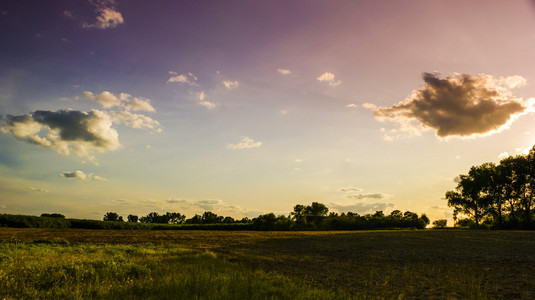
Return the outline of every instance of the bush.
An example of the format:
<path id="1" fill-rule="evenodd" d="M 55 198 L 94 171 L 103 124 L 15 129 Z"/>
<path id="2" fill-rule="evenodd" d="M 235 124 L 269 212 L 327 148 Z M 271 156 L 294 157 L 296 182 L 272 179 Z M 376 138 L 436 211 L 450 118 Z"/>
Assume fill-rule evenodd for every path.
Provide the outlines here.
<path id="1" fill-rule="evenodd" d="M 439 229 L 445 228 L 447 225 L 447 220 L 445 219 L 441 219 L 433 221 L 433 223 L 432 223 L 434 228 Z"/>

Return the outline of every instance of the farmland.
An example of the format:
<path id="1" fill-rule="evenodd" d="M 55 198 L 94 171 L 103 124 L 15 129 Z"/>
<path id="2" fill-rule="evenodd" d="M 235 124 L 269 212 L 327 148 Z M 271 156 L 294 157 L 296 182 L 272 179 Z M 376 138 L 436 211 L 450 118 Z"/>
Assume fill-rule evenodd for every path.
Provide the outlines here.
<path id="1" fill-rule="evenodd" d="M 238 274 L 252 274 L 248 278 L 259 278 L 260 282 L 275 282 L 273 286 L 291 286 L 286 289 L 294 294 L 279 293 L 248 295 L 254 298 L 276 298 L 295 297 L 295 292 L 305 298 L 345 298 L 351 295 L 356 298 L 385 298 L 488 299 L 529 299 L 535 296 L 535 232 L 524 231 L 411 230 L 400 231 L 290 232 L 221 231 L 159 231 L 125 230 L 27 229 L 1 228 L 0 235 L 3 246 L 30 245 L 37 247 L 51 247 L 50 254 L 66 248 L 81 254 L 89 247 L 111 247 L 120 253 L 134 253 L 148 248 L 153 254 L 150 264 L 154 267 L 174 258 L 182 262 L 208 256 L 213 266 L 187 271 L 188 275 L 209 273 L 228 274 L 239 270 Z M 137 261 L 141 257 L 133 256 L 121 260 L 124 264 Z M 236 285 L 255 286 L 255 283 L 234 280 Z M 181 283 L 186 281 L 183 270 L 175 275 Z M 169 271 L 164 282 L 176 282 L 176 278 L 166 278 L 176 273 Z M 148 284 L 141 275 L 136 279 L 141 284 Z M 91 256 L 79 255 L 81 260 L 90 260 Z M 9 261 L 4 252 L 2 264 Z M 116 284 L 127 287 L 127 280 Z M 257 285 L 263 290 L 274 288 Z M 165 249 L 175 249 L 168 255 Z M 183 257 L 177 252 L 190 254 Z"/>

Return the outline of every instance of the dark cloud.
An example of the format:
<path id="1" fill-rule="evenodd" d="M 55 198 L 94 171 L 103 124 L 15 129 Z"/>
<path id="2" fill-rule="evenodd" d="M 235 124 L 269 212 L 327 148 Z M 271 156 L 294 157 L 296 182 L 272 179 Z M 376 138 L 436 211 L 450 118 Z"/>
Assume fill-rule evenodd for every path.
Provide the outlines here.
<path id="1" fill-rule="evenodd" d="M 418 120 L 424 127 L 434 129 L 439 137 L 456 136 L 468 136 L 476 134 L 484 134 L 502 129 L 507 123 L 512 121 L 514 116 L 524 112 L 527 108 L 523 103 L 522 99 L 516 98 L 511 94 L 510 89 L 526 84 L 525 79 L 520 76 L 513 76 L 505 78 L 495 79 L 489 75 L 482 74 L 475 76 L 464 74 L 456 74 L 441 79 L 437 73 L 423 73 L 424 87 L 414 91 L 406 100 L 391 107 L 377 107 L 367 104 L 373 110 L 376 117 L 381 120 L 391 120 L 407 126 L 407 121 Z"/>
<path id="2" fill-rule="evenodd" d="M 10 133 L 18 139 L 27 142 L 49 148 L 63 154 L 68 155 L 72 152 L 79 156 L 94 160 L 91 152 L 100 152 L 108 150 L 115 150 L 121 147 L 118 138 L 118 134 L 116 130 L 111 127 L 112 121 L 109 115 L 105 112 L 94 110 L 86 112 L 71 110 L 49 111 L 38 110 L 30 114 L 16 116 L 8 115 L 5 117 L 6 121 L 0 126 L 0 130 L 4 133 Z"/>
<path id="3" fill-rule="evenodd" d="M 48 127 L 53 130 L 57 130 L 60 138 L 65 141 L 86 141 L 92 143 L 98 147 L 108 148 L 113 141 L 103 137 L 99 132 L 95 132 L 90 124 L 96 117 L 95 112 L 88 113 L 80 111 L 69 110 L 51 111 L 45 111 L 37 110 L 32 115 L 34 121 Z"/>

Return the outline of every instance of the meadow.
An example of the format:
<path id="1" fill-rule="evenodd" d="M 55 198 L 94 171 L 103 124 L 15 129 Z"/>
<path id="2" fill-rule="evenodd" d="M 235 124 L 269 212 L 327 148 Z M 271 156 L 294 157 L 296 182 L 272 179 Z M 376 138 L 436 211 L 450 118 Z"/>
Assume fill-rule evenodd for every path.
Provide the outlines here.
<path id="1" fill-rule="evenodd" d="M 206 231 L 100 230 L 64 229 L 30 229 L 0 228 L 0 238 L 2 250 L 0 256 L 0 298 L 70 298 L 235 299 L 516 299 L 535 299 L 535 231 L 418 230 L 317 232 Z"/>

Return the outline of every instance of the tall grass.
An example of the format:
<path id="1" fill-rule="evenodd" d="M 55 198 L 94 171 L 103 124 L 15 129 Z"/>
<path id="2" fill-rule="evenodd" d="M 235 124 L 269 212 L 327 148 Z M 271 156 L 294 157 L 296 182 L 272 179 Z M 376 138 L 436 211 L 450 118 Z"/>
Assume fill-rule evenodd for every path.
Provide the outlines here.
<path id="1" fill-rule="evenodd" d="M 200 252 L 169 245 L 75 245 L 52 243 L 0 243 L 0 299 L 84 299 L 88 298 L 105 299 L 348 299 L 348 294 L 309 287 L 304 281 L 248 268 L 219 259 L 212 252 Z"/>

